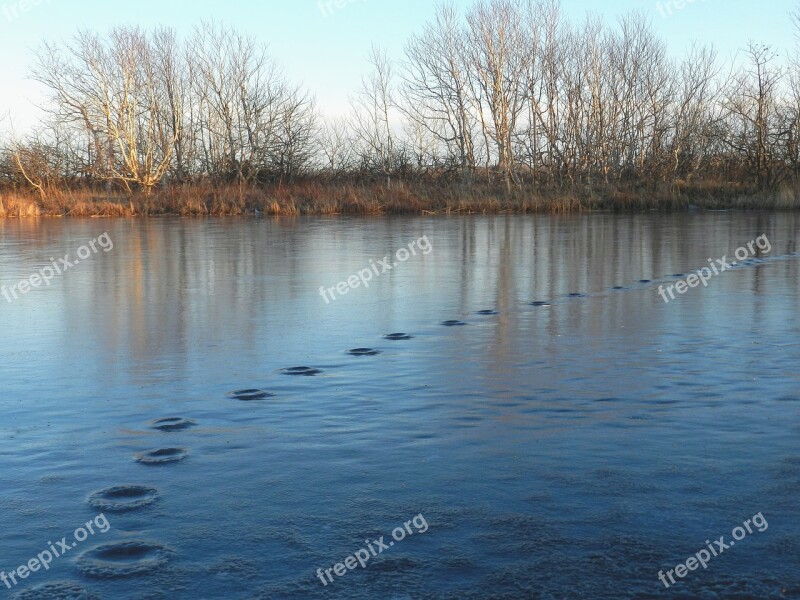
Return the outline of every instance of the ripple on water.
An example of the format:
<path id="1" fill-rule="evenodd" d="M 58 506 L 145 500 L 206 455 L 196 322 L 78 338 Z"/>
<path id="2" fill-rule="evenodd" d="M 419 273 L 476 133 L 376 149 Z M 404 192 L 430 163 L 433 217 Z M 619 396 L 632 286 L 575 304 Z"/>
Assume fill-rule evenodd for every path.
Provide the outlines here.
<path id="1" fill-rule="evenodd" d="M 150 424 L 152 428 L 162 431 L 171 432 L 183 430 L 196 426 L 197 422 L 191 419 L 180 417 L 168 417 L 153 420 Z"/>
<path id="2" fill-rule="evenodd" d="M 115 512 L 124 512 L 138 509 L 153 503 L 159 499 L 160 495 L 159 491 L 155 488 L 145 486 L 129 485 L 123 485 L 102 490 L 94 493 L 89 497 L 88 501 L 90 505 L 99 510 Z"/>
<path id="3" fill-rule="evenodd" d="M 392 333 L 384 336 L 385 339 L 395 341 L 409 340 L 412 339 L 412 336 L 406 333 Z"/>
<path id="4" fill-rule="evenodd" d="M 294 367 L 283 369 L 282 372 L 287 375 L 298 376 L 314 376 L 322 373 L 323 371 L 320 369 L 315 368 L 306 366 L 301 366 L 297 367 Z"/>
<path id="5" fill-rule="evenodd" d="M 180 461 L 184 459 L 188 456 L 188 449 L 178 447 L 176 448 L 163 448 L 137 453 L 135 456 L 137 462 L 149 465 L 160 465 L 172 463 Z"/>
<path id="6" fill-rule="evenodd" d="M 490 316 L 499 315 L 498 311 L 487 309 L 485 310 L 480 310 L 479 312 L 478 310 L 476 314 L 484 316 Z"/>
<path id="7" fill-rule="evenodd" d="M 75 582 L 67 581 L 60 581 L 36 586 L 19 592 L 13 596 L 14 600 L 99 600 L 99 596 L 85 589 Z"/>
<path id="8" fill-rule="evenodd" d="M 380 354 L 381 352 L 380 350 L 369 348 L 357 348 L 346 351 L 347 353 L 353 356 L 374 356 Z"/>
<path id="9" fill-rule="evenodd" d="M 113 578 L 126 577 L 150 573 L 167 563 L 173 554 L 172 550 L 159 543 L 142 541 L 127 541 L 101 545 L 89 550 L 80 556 L 77 562 L 78 569 L 87 577 L 102 578 Z"/>
<path id="10" fill-rule="evenodd" d="M 228 397 L 242 401 L 250 401 L 262 399 L 273 396 L 273 394 L 260 389 L 244 389 L 240 390 L 236 390 L 228 393 Z"/>

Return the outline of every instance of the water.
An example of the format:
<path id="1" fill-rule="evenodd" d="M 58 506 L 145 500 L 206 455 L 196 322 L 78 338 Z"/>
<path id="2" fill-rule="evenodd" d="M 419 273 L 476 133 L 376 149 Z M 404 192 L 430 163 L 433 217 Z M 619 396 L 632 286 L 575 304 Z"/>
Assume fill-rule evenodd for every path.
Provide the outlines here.
<path id="1" fill-rule="evenodd" d="M 0 283 L 9 287 L 107 231 L 113 250 L 100 249 L 51 282 L 9 303 L 0 297 L 2 416 L 0 423 L 0 569 L 11 571 L 97 516 L 97 492 L 120 486 L 143 486 L 111 492 L 111 504 L 133 502 L 128 511 L 103 513 L 110 525 L 17 584 L 14 593 L 61 581 L 73 594 L 22 593 L 23 598 L 77 597 L 81 587 L 102 598 L 393 598 L 800 598 L 800 380 L 798 216 L 792 214 L 700 213 L 688 215 L 489 217 L 426 219 L 136 220 L 0 221 Z M 657 289 L 764 234 L 773 248 L 665 305 Z M 657 572 L 671 569 L 759 512 L 768 524 L 666 589 Z M 318 288 L 332 286 L 426 235 L 432 247 L 326 305 Z M 326 586 L 317 576 L 355 552 L 420 515 L 409 536 Z M 140 452 L 185 448 L 183 460 L 153 466 L 135 461 Z M 241 402 L 227 394 L 240 389 L 265 390 L 268 397 Z M 300 365 L 322 370 L 317 376 L 288 376 L 281 370 Z M 155 418 L 190 418 L 178 427 L 154 428 Z M 349 356 L 355 347 L 380 350 L 379 355 Z M 383 335 L 408 332 L 412 339 L 392 342 Z M 443 327 L 446 320 L 463 320 L 465 326 Z"/>

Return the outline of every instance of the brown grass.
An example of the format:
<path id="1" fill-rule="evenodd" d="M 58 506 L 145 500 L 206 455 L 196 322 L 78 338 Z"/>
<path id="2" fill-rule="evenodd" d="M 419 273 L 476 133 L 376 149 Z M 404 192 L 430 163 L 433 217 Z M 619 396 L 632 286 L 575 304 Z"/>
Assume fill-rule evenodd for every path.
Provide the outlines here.
<path id="1" fill-rule="evenodd" d="M 24 197 L 16 195 L 0 195 L 0 218 L 10 218 L 33 217 L 41 216 L 42 212 L 38 203 L 31 197 Z"/>
<path id="2" fill-rule="evenodd" d="M 619 188 L 603 188 L 562 190 L 527 187 L 508 193 L 501 187 L 480 183 L 464 190 L 459 185 L 396 182 L 389 186 L 384 183 L 348 183 L 324 181 L 308 181 L 287 185 L 251 186 L 196 184 L 177 185 L 161 189 L 150 197 L 106 194 L 86 189 L 49 191 L 44 198 L 32 193 L 0 193 L 0 218 L 51 217 L 123 217 L 163 215 L 214 216 L 267 215 L 272 216 L 331 215 L 557 213 L 601 211 L 685 210 L 693 206 L 704 209 L 769 209 L 786 210 L 800 208 L 800 189 L 786 186 L 772 193 L 750 191 L 738 185 L 709 182 L 682 182 L 659 189 Z"/>

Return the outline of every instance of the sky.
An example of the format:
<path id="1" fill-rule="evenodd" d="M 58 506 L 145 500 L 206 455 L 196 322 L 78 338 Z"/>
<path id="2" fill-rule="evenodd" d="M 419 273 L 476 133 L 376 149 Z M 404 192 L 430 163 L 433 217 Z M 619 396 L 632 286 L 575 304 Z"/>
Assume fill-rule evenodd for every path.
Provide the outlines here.
<path id="1" fill-rule="evenodd" d="M 0 0 L 0 116 L 11 115 L 0 128 L 7 131 L 9 121 L 18 132 L 32 126 L 36 119 L 35 105 L 42 102 L 42 91 L 29 77 L 34 51 L 42 41 L 68 40 L 81 27 L 103 32 L 116 25 L 169 26 L 186 35 L 201 20 L 220 21 L 252 35 L 267 44 L 271 53 L 295 81 L 301 82 L 315 94 L 323 114 L 342 115 L 347 111 L 349 97 L 357 88 L 366 69 L 366 56 L 373 43 L 385 48 L 393 58 L 401 58 L 404 42 L 433 16 L 435 0 L 138 0 L 134 2 L 112 2 L 105 0 Z M 693 41 L 713 43 L 723 57 L 732 56 L 750 40 L 771 44 L 783 54 L 795 43 L 789 16 L 791 9 L 800 6 L 800 0 L 615 0 L 561 0 L 565 12 L 572 20 L 581 20 L 590 11 L 601 15 L 610 23 L 629 11 L 638 10 L 647 15 L 674 55 L 680 57 Z M 467 8 L 474 0 L 453 0 L 455 5 Z"/>

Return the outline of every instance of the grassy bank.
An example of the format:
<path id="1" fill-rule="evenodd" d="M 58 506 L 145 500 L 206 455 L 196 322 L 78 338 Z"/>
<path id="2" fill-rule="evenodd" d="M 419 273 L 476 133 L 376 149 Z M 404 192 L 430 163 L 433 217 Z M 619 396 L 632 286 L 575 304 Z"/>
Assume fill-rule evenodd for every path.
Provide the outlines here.
<path id="1" fill-rule="evenodd" d="M 800 190 L 786 188 L 773 192 L 759 192 L 734 185 L 702 184 L 672 186 L 668 189 L 608 188 L 546 190 L 530 187 L 515 190 L 510 194 L 500 187 L 478 185 L 465 188 L 455 185 L 396 183 L 388 186 L 325 182 L 305 182 L 278 186 L 235 186 L 185 185 L 162 188 L 150 196 L 107 193 L 83 189 L 69 190 L 50 190 L 43 195 L 23 192 L 0 192 L 0 218 L 49 217 L 125 217 L 170 215 L 193 216 L 224 216 L 261 215 L 280 216 L 348 214 L 355 215 L 391 215 L 531 213 L 570 213 L 592 211 L 632 211 L 706 209 L 765 209 L 786 210 L 800 208 Z"/>

